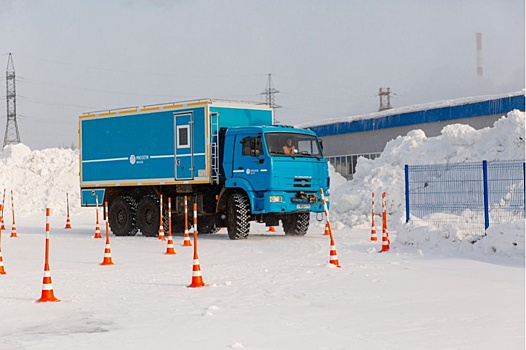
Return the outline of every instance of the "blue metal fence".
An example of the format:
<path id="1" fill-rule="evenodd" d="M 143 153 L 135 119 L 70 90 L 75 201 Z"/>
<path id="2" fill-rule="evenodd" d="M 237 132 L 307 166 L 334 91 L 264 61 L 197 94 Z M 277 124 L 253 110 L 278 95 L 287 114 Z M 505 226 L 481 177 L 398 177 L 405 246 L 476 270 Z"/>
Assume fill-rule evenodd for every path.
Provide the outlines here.
<path id="1" fill-rule="evenodd" d="M 414 216 L 429 222 L 438 227 L 444 227 L 450 225 L 469 234 L 484 234 L 485 230 L 492 224 L 509 222 L 525 218 L 525 162 L 521 161 L 481 162 L 475 163 L 405 166 L 406 223 Z"/>

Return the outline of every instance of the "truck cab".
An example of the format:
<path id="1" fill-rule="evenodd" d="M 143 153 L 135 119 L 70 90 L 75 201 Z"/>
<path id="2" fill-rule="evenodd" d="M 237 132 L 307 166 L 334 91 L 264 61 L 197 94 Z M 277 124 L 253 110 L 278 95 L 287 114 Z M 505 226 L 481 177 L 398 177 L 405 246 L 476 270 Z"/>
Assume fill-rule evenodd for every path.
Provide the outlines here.
<path id="1" fill-rule="evenodd" d="M 244 238 L 248 233 L 248 221 L 252 220 L 264 222 L 268 225 L 276 225 L 281 221 L 286 234 L 295 235 L 304 235 L 308 229 L 310 212 L 323 212 L 324 208 L 319 195 L 319 190 L 327 191 L 329 186 L 329 178 L 327 162 L 323 155 L 319 141 L 313 132 L 286 126 L 267 126 L 263 127 L 253 127 L 231 128 L 227 130 L 225 136 L 223 165 L 225 180 L 225 194 L 232 198 L 226 207 L 228 212 L 226 225 L 232 239 Z"/>

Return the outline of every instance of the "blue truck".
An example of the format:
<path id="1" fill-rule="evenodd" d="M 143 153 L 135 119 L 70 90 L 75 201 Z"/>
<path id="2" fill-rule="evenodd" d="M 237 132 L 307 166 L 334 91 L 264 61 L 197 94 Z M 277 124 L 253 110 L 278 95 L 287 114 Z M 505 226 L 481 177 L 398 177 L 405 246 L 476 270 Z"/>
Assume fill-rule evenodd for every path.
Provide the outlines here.
<path id="1" fill-rule="evenodd" d="M 166 199 L 160 207 L 160 196 L 172 199 L 171 215 L 173 231 L 182 233 L 184 229 L 184 197 L 188 198 L 190 209 L 195 202 L 198 206 L 198 233 L 213 233 L 226 226 L 230 239 L 242 239 L 248 237 L 251 221 L 264 223 L 268 226 L 278 226 L 280 222 L 286 235 L 306 235 L 311 212 L 322 213 L 324 208 L 320 198 L 320 188 L 327 195 L 330 181 L 327 162 L 323 155 L 320 141 L 312 131 L 299 129 L 290 126 L 274 125 L 273 110 L 266 105 L 254 103 L 203 99 L 190 101 L 86 113 L 79 117 L 79 146 L 80 181 L 82 206 L 93 206 L 107 202 L 109 222 L 112 233 L 118 236 L 132 236 L 140 232 L 145 236 L 157 236 L 160 226 L 160 210 L 164 211 L 165 231 L 167 226 Z"/>

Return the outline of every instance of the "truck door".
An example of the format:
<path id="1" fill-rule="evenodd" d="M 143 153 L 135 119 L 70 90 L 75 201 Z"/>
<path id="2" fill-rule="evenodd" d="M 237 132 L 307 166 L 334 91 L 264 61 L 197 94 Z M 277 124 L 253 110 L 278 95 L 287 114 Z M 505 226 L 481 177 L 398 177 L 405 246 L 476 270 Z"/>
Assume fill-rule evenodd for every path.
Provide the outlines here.
<path id="1" fill-rule="evenodd" d="M 175 133 L 174 131 L 175 139 L 175 180 L 184 180 L 193 179 L 194 176 L 193 171 L 194 166 L 193 161 L 193 113 L 185 113 L 183 114 L 175 114 Z"/>
<path id="2" fill-rule="evenodd" d="M 262 144 L 261 135 L 255 135 L 236 136 L 233 165 L 233 176 L 245 179 L 250 183 L 255 191 L 261 190 L 265 190 L 267 186 L 267 180 L 268 175 L 267 171 L 269 164 L 262 149 Z"/>

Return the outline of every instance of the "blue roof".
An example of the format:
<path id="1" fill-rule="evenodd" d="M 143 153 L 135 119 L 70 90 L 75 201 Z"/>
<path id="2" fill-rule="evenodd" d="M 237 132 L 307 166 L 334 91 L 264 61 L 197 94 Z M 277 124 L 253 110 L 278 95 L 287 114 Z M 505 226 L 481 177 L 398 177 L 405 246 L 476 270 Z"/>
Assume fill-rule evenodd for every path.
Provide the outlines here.
<path id="1" fill-rule="evenodd" d="M 525 96 L 523 92 L 518 95 L 513 95 L 474 102 L 468 102 L 461 104 L 453 104 L 448 106 L 438 107 L 397 113 L 393 109 L 391 114 L 385 115 L 386 111 L 379 113 L 381 116 L 372 115 L 368 118 L 352 119 L 319 125 L 315 125 L 303 126 L 313 131 L 320 137 L 334 135 L 374 130 L 419 124 L 445 121 L 466 118 L 500 114 L 504 115 L 511 111 L 517 109 L 525 112 Z"/>

